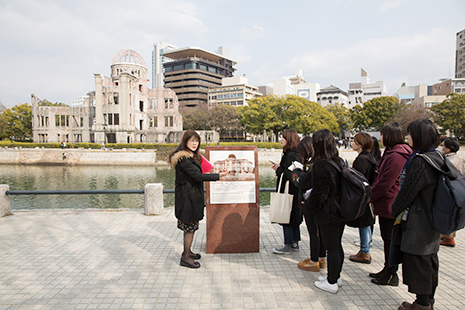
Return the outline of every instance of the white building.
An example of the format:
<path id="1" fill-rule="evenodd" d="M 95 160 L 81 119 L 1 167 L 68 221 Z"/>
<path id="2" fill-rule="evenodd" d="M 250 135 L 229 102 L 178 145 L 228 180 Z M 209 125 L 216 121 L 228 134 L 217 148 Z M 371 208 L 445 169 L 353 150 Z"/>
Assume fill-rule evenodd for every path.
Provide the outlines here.
<path id="1" fill-rule="evenodd" d="M 172 61 L 170 58 L 163 56 L 164 52 L 170 51 L 178 48 L 170 43 L 160 42 L 153 45 L 152 58 L 152 88 L 164 87 L 164 69 L 163 64 Z"/>
<path id="2" fill-rule="evenodd" d="M 361 69 L 361 83 L 350 83 L 348 92 L 349 96 L 348 108 L 352 108 L 356 105 L 361 105 L 362 107 L 364 103 L 374 98 L 388 95 L 388 89 L 386 85 L 383 81 L 378 81 L 374 83 L 370 83 L 370 79 L 367 72 L 363 69 Z"/>
<path id="3" fill-rule="evenodd" d="M 263 96 L 259 91 L 259 87 L 248 85 L 248 79 L 244 76 L 239 76 L 237 77 L 222 78 L 222 86 L 216 87 L 210 87 L 208 91 L 208 109 L 212 108 L 220 104 L 224 104 L 234 106 L 248 106 L 248 102 L 253 99 L 259 97 Z"/>
<path id="4" fill-rule="evenodd" d="M 331 85 L 329 86 L 321 89 L 317 94 L 317 103 L 318 103 L 323 107 L 334 103 L 338 103 L 347 108 L 348 106 L 348 93 L 335 86 Z"/>
<path id="5" fill-rule="evenodd" d="M 393 96 L 397 98 L 401 103 L 410 104 L 414 101 L 415 97 L 415 92 L 416 86 L 407 86 L 404 82 L 401 86 Z"/>
<path id="6" fill-rule="evenodd" d="M 455 71 L 455 78 L 465 78 L 465 29 L 456 34 L 456 52 Z"/>
<path id="7" fill-rule="evenodd" d="M 286 77 L 282 79 L 276 80 L 273 83 L 273 94 L 277 96 L 294 95 L 301 97 L 313 102 L 317 102 L 317 94 L 320 90 L 320 85 L 317 83 L 307 83 L 303 77 L 301 69 L 296 69 L 296 76 L 292 77 Z"/>
<path id="8" fill-rule="evenodd" d="M 79 96 L 75 101 L 74 99 L 71 103 L 71 107 L 76 107 L 83 106 L 85 101 L 89 99 L 89 98 L 88 94 L 87 96 Z M 93 102 L 92 106 L 95 106 L 95 102 Z"/>

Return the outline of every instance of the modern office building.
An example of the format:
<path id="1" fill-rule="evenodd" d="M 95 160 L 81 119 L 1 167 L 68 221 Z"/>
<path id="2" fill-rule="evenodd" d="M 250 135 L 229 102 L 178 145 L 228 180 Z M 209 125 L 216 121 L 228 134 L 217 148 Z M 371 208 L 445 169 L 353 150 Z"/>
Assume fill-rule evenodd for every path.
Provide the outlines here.
<path id="1" fill-rule="evenodd" d="M 402 83 L 401 87 L 392 95 L 398 99 L 400 103 L 409 104 L 410 104 L 414 101 L 415 97 L 415 92 L 416 86 L 408 86 L 407 87 L 405 83 Z"/>
<path id="2" fill-rule="evenodd" d="M 273 95 L 273 87 L 264 85 L 265 86 L 261 86 L 257 87 L 259 88 L 259 92 L 264 96 Z"/>
<path id="3" fill-rule="evenodd" d="M 248 79 L 244 76 L 237 76 L 239 77 L 222 78 L 222 87 L 211 87 L 208 92 L 208 109 L 212 108 L 220 104 L 224 104 L 234 106 L 247 106 L 249 101 L 255 98 L 263 96 L 259 91 L 259 87 L 248 85 Z"/>
<path id="4" fill-rule="evenodd" d="M 152 88 L 164 87 L 164 69 L 163 64 L 172 61 L 171 59 L 164 56 L 165 52 L 177 49 L 177 46 L 168 43 L 162 42 L 153 44 L 152 59 Z"/>
<path id="5" fill-rule="evenodd" d="M 212 87 L 218 87 L 222 86 L 222 79 L 232 77 L 236 69 L 236 61 L 224 55 L 217 53 L 208 51 L 198 47 L 187 47 L 165 52 L 164 56 L 172 59 L 173 61 L 163 65 L 165 69 L 165 88 L 171 88 L 176 94 L 181 108 L 193 108 L 208 109 L 208 89 Z M 220 47 L 219 52 L 223 52 L 227 50 Z"/>
<path id="6" fill-rule="evenodd" d="M 459 94 L 465 94 L 465 77 L 461 77 L 463 78 L 458 78 L 452 79 L 451 84 L 452 87 L 451 92 Z"/>
<path id="7" fill-rule="evenodd" d="M 461 31 L 459 31 L 456 35 L 456 49 L 455 74 L 455 78 L 465 78 L 465 29 Z"/>
<path id="8" fill-rule="evenodd" d="M 334 103 L 338 103 L 347 108 L 348 102 L 348 93 L 335 86 L 331 85 L 329 86 L 321 89 L 317 94 L 317 103 L 318 103 L 323 107 Z"/>
<path id="9" fill-rule="evenodd" d="M 303 77 L 301 69 L 296 69 L 296 75 L 291 77 L 286 77 L 282 79 L 276 80 L 273 83 L 273 94 L 277 96 L 294 95 L 301 97 L 313 102 L 317 102 L 317 94 L 320 90 L 320 85 L 317 83 L 307 83 Z"/>
<path id="10" fill-rule="evenodd" d="M 136 52 L 132 50 L 121 50 L 113 58 L 110 77 L 105 77 L 100 74 L 94 74 L 95 82 L 95 90 L 88 93 L 88 97 L 82 97 L 82 105 L 71 107 L 60 107 L 38 106 L 38 97 L 32 94 L 32 110 L 33 142 L 72 142 L 121 143 L 148 142 L 152 143 L 177 142 L 182 128 L 182 116 L 178 111 L 178 103 L 176 95 L 172 90 L 163 88 L 149 89 L 147 85 L 147 69 L 144 59 Z"/>
<path id="11" fill-rule="evenodd" d="M 378 81 L 374 83 L 370 83 L 370 79 L 367 72 L 363 69 L 361 69 L 361 83 L 350 83 L 348 92 L 349 96 L 348 109 L 352 108 L 356 105 L 361 105 L 362 107 L 364 103 L 374 98 L 388 95 L 388 89 L 386 85 L 383 81 Z"/>

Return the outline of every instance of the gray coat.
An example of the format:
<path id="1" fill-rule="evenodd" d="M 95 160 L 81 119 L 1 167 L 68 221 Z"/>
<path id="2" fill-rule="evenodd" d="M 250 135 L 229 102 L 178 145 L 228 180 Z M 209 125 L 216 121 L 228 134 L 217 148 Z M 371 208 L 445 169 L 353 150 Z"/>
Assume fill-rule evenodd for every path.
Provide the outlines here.
<path id="1" fill-rule="evenodd" d="M 392 215 L 396 217 L 409 206 L 409 212 L 407 221 L 402 223 L 402 228 L 401 251 L 407 253 L 415 255 L 429 255 L 439 252 L 440 237 L 440 233 L 434 230 L 431 226 L 426 216 L 426 212 L 430 212 L 433 205 L 435 192 L 439 175 L 439 172 L 429 164 L 421 156 L 415 156 L 410 161 L 406 170 L 406 174 L 404 178 L 399 192 L 392 206 Z M 444 160 L 435 152 L 427 152 L 429 157 L 440 166 L 444 166 Z M 456 178 L 455 172 L 450 171 L 450 176 L 453 180 Z"/>

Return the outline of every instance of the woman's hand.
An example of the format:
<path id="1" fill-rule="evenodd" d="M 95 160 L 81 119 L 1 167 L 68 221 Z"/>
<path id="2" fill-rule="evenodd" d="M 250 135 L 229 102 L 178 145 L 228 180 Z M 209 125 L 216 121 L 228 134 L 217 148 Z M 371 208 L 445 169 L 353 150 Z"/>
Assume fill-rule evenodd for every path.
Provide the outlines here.
<path id="1" fill-rule="evenodd" d="M 228 173 L 229 175 L 229 170 L 225 169 L 223 169 L 222 172 L 218 173 L 220 174 L 220 180 L 223 176 L 224 178 Z"/>
<path id="2" fill-rule="evenodd" d="M 278 164 L 274 164 L 272 167 L 273 170 L 277 171 L 277 169 L 281 166 Z"/>

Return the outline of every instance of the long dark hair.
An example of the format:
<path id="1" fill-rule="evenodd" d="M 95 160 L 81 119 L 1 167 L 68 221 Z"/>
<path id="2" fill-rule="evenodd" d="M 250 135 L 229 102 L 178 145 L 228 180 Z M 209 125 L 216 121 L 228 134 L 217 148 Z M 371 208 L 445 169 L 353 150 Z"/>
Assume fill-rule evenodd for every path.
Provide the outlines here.
<path id="1" fill-rule="evenodd" d="M 376 137 L 372 136 L 373 144 L 373 146 L 370 152 L 379 163 L 381 157 L 381 153 L 378 140 Z"/>
<path id="2" fill-rule="evenodd" d="M 437 148 L 440 143 L 440 138 L 437 130 L 434 124 L 431 120 L 425 118 L 421 118 L 414 121 L 409 124 L 406 131 L 410 134 L 413 144 L 413 150 L 422 153 L 428 152 L 432 147 Z"/>
<path id="3" fill-rule="evenodd" d="M 187 130 L 184 134 L 182 138 L 181 142 L 177 147 L 177 148 L 170 153 L 168 159 L 168 163 L 171 164 L 171 159 L 173 155 L 177 152 L 181 150 L 186 150 L 184 151 L 192 152 L 193 154 L 194 159 L 200 163 L 202 162 L 200 151 L 201 136 L 195 131 L 193 130 Z M 193 136 L 199 143 L 197 149 L 193 152 L 187 147 L 187 143 Z"/>
<path id="4" fill-rule="evenodd" d="M 297 147 L 298 143 L 299 143 L 300 139 L 296 131 L 292 129 L 286 129 L 283 133 L 282 135 L 285 140 L 286 140 L 286 144 L 283 148 L 284 153 L 285 152 L 292 148 Z"/>
<path id="5" fill-rule="evenodd" d="M 305 165 L 313 155 L 313 153 L 312 138 L 308 136 L 303 138 L 300 142 L 297 147 L 297 149 L 299 156 L 299 160 L 304 166 L 305 168 Z"/>
<path id="6" fill-rule="evenodd" d="M 321 129 L 314 133 L 312 137 L 313 143 L 314 154 L 311 160 L 313 162 L 318 159 L 336 160 L 339 156 L 338 155 L 338 151 L 336 145 L 336 141 L 335 141 L 332 133 L 327 129 Z"/>

